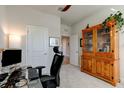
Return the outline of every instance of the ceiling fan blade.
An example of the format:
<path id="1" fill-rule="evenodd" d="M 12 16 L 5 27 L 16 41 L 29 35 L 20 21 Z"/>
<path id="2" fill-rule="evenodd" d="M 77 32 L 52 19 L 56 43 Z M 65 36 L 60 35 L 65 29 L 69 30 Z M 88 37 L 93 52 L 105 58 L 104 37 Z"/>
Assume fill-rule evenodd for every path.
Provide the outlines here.
<path id="1" fill-rule="evenodd" d="M 66 5 L 62 10 L 62 12 L 64 12 L 68 10 L 71 6 L 72 5 Z"/>

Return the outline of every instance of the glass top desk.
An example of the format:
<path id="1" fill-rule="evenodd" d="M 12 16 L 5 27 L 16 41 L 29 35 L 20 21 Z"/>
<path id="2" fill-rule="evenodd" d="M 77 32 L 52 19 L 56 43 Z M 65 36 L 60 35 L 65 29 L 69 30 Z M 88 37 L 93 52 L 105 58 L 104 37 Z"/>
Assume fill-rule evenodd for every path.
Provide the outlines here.
<path id="1" fill-rule="evenodd" d="M 41 85 L 40 79 L 35 80 L 31 81 L 29 79 L 29 75 L 28 77 L 29 73 L 27 67 L 23 67 L 19 68 L 9 73 L 7 77 L 6 77 L 4 81 L 0 82 L 0 87 L 3 88 L 42 88 L 42 83 Z"/>

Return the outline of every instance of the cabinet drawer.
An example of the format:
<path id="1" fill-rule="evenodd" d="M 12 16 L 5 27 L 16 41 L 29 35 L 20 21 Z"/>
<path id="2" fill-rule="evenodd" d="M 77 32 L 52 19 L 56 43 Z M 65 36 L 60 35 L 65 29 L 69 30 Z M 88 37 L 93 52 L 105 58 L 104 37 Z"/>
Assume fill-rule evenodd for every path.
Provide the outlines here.
<path id="1" fill-rule="evenodd" d="M 94 57 L 92 55 L 88 56 L 90 55 L 86 55 L 84 56 L 83 54 L 82 58 L 85 59 L 92 59 Z"/>
<path id="2" fill-rule="evenodd" d="M 114 54 L 112 53 L 101 53 L 99 52 L 95 54 L 96 57 L 109 58 L 114 58 Z"/>
<path id="3" fill-rule="evenodd" d="M 83 52 L 83 55 L 86 56 L 93 56 L 94 54 L 93 53 Z"/>

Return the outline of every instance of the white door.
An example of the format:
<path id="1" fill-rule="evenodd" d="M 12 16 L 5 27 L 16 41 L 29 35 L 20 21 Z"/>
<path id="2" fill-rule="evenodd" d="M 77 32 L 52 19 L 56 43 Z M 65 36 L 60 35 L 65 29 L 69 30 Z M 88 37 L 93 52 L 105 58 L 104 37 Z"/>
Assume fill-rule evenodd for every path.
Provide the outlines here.
<path id="1" fill-rule="evenodd" d="M 46 67 L 43 71 L 43 73 L 48 73 L 48 59 L 47 61 L 48 57 L 48 29 L 43 27 L 37 26 L 28 26 L 27 28 L 28 32 L 27 39 L 27 65 L 30 65 L 34 67 L 39 66 L 46 66 Z"/>
<path id="2" fill-rule="evenodd" d="M 70 64 L 74 65 L 79 66 L 78 61 L 78 35 L 72 35 L 70 38 Z"/>

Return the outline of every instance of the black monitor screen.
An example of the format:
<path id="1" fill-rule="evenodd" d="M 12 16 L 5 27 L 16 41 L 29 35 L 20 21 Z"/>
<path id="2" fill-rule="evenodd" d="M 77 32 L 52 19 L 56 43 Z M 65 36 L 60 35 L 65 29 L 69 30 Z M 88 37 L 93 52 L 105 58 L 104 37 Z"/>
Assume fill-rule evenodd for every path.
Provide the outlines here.
<path id="1" fill-rule="evenodd" d="M 2 57 L 2 62 L 1 60 L 2 64 L 2 67 L 12 65 L 18 63 L 22 62 L 21 61 L 21 50 L 5 50 L 4 52 L 3 50 Z"/>

